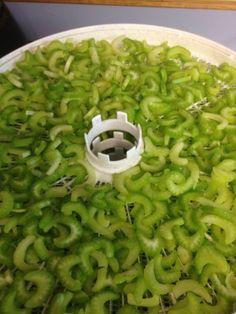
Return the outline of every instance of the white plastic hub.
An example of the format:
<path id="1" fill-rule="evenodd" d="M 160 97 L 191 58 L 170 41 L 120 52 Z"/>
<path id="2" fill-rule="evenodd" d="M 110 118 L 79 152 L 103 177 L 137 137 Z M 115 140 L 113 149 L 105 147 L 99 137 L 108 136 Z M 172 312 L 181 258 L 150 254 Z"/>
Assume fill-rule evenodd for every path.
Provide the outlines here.
<path id="1" fill-rule="evenodd" d="M 89 132 L 85 134 L 86 154 L 87 159 L 91 165 L 95 168 L 96 174 L 96 182 L 112 183 L 112 174 L 122 172 L 138 164 L 140 160 L 144 147 L 142 137 L 142 131 L 139 125 L 136 126 L 128 121 L 127 114 L 123 112 L 117 112 L 117 118 L 112 119 L 102 120 L 101 115 L 98 115 L 92 119 L 92 127 Z M 102 139 L 102 135 L 106 135 L 106 139 Z"/>

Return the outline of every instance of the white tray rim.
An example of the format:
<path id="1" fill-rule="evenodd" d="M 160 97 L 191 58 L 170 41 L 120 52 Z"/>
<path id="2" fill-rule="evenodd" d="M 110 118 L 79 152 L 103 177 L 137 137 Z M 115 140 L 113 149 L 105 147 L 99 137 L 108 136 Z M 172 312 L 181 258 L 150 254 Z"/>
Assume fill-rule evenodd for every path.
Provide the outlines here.
<path id="1" fill-rule="evenodd" d="M 99 25 L 95 25 L 72 29 L 47 36 L 32 42 L 19 48 L 3 57 L 0 60 L 0 72 L 4 72 L 13 67 L 15 63 L 20 59 L 26 50 L 33 50 L 40 46 L 44 46 L 56 39 L 64 41 L 68 39 L 79 41 L 94 37 L 97 40 L 105 39 L 110 41 L 119 36 L 124 35 L 128 37 L 140 40 L 145 40 L 151 44 L 159 44 L 164 41 L 168 41 L 169 46 L 181 45 L 189 49 L 193 55 L 210 63 L 217 65 L 226 62 L 236 67 L 236 52 L 216 42 L 201 36 L 177 29 L 159 26 L 144 24 L 103 24 Z"/>

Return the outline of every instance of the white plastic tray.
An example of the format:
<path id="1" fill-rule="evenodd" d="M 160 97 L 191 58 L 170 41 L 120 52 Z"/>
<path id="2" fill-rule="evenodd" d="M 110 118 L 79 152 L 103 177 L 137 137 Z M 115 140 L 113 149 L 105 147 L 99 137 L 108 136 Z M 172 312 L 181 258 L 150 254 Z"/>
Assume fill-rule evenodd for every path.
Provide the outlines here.
<path id="1" fill-rule="evenodd" d="M 163 27 L 139 24 L 108 24 L 106 25 L 99 25 L 79 28 L 58 33 L 35 41 L 16 50 L 0 59 L 0 72 L 3 72 L 11 68 L 15 62 L 19 60 L 25 50 L 34 50 L 36 47 L 45 45 L 51 41 L 56 39 L 63 40 L 71 39 L 74 40 L 79 41 L 90 38 L 94 38 L 97 40 L 105 39 L 110 41 L 119 36 L 124 35 L 133 39 L 144 40 L 151 44 L 158 44 L 167 41 L 170 46 L 177 45 L 181 45 L 189 49 L 193 55 L 213 64 L 218 65 L 223 62 L 227 62 L 236 67 L 236 52 L 233 51 L 215 42 L 194 34 L 174 29 Z"/>

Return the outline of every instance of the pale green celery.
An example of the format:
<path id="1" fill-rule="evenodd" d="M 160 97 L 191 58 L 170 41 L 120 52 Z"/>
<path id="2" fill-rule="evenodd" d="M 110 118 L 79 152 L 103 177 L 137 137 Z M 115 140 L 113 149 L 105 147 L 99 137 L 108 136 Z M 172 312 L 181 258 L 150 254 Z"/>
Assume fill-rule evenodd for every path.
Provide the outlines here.
<path id="1" fill-rule="evenodd" d="M 177 302 L 168 312 L 168 314 L 187 314 L 185 313 L 192 314 L 196 314 L 203 313 L 200 311 L 202 311 L 201 307 L 200 302 L 201 299 L 198 296 L 191 292 L 188 292 L 185 298 Z"/>
<path id="2" fill-rule="evenodd" d="M 13 313 L 18 314 L 29 314 L 31 313 L 31 309 L 23 308 L 18 304 L 17 303 L 16 296 L 16 292 L 12 289 L 6 293 L 2 299 L 1 306 L 0 304 L 1 313 L 5 314 L 9 314 Z"/>
<path id="3" fill-rule="evenodd" d="M 59 59 L 64 59 L 65 55 L 66 54 L 62 51 L 58 50 L 59 51 L 55 51 L 51 56 L 48 62 L 48 66 L 50 71 L 54 72 L 58 72 L 58 69 L 57 64 Z"/>
<path id="4" fill-rule="evenodd" d="M 46 301 L 52 290 L 54 285 L 54 278 L 52 274 L 44 270 L 36 270 L 34 271 L 29 272 L 24 276 L 24 280 L 27 281 L 31 282 L 37 287 L 33 291 L 30 296 L 25 303 L 25 307 L 28 308 L 36 308 L 42 306 L 45 301 Z"/>
<path id="5" fill-rule="evenodd" d="M 54 141 L 58 134 L 62 132 L 71 132 L 73 131 L 73 127 L 70 125 L 58 125 L 50 129 L 49 136 L 50 134 L 50 138 L 53 142 Z"/>
<path id="6" fill-rule="evenodd" d="M 225 257 L 221 254 L 213 247 L 209 245 L 204 245 L 202 246 L 201 246 L 197 253 L 194 261 L 197 272 L 199 275 L 202 271 L 204 266 L 209 264 L 213 265 L 217 267 L 218 272 L 222 272 L 225 273 L 229 270 L 229 266 L 227 262 Z"/>
<path id="7" fill-rule="evenodd" d="M 143 99 L 140 105 L 140 107 L 141 111 L 145 118 L 151 121 L 157 120 L 156 119 L 159 114 L 160 115 L 164 114 L 170 111 L 171 110 L 170 106 L 166 103 L 162 101 L 162 99 L 156 96 L 147 96 L 147 97 Z"/>
<path id="8" fill-rule="evenodd" d="M 161 254 L 160 254 L 156 256 L 155 255 L 154 262 L 155 274 L 157 279 L 162 283 L 165 284 L 171 284 L 179 280 L 181 275 L 180 267 L 176 264 L 174 266 L 172 265 L 171 264 L 172 270 L 168 270 L 163 267 L 163 258 Z"/>
<path id="9" fill-rule="evenodd" d="M 174 237 L 173 230 L 174 226 L 180 226 L 184 224 L 184 222 L 183 218 L 179 217 L 181 218 L 174 219 L 169 221 L 167 221 L 159 226 L 158 231 L 159 235 L 165 239 L 170 240 L 174 239 Z"/>
<path id="10" fill-rule="evenodd" d="M 149 261 L 144 270 L 144 280 L 147 288 L 151 291 L 153 295 L 159 295 L 166 294 L 171 291 L 172 288 L 171 285 L 170 285 L 166 283 L 165 284 L 158 282 L 158 281 L 155 274 L 156 272 L 155 264 L 156 264 L 155 258 Z"/>
<path id="11" fill-rule="evenodd" d="M 201 222 L 206 224 L 213 225 L 211 224 L 216 225 L 223 229 L 224 231 L 225 244 L 230 244 L 235 241 L 236 237 L 236 231 L 234 225 L 234 223 L 228 220 L 222 218 L 215 215 L 205 215 L 201 220 Z"/>
<path id="12" fill-rule="evenodd" d="M 46 175 L 50 176 L 51 175 L 57 170 L 62 160 L 62 157 L 60 152 L 56 149 L 50 149 L 52 150 L 47 150 L 45 154 L 45 159 L 49 162 L 50 166 L 46 173 Z"/>
<path id="13" fill-rule="evenodd" d="M 9 214 L 13 209 L 14 205 L 14 199 L 12 195 L 12 194 L 7 191 L 1 191 L 0 194 L 0 218 L 3 218 L 8 216 Z"/>
<path id="14" fill-rule="evenodd" d="M 220 281 L 220 276 L 216 273 L 212 274 L 211 279 L 214 286 L 218 293 L 224 297 L 225 298 L 229 300 L 235 301 L 236 299 L 235 278 L 235 274 L 232 272 L 230 272 L 225 276 L 223 284 L 221 280 Z"/>
<path id="15" fill-rule="evenodd" d="M 13 73 L 9 73 L 7 76 L 7 78 L 9 81 L 10 82 L 15 86 L 18 88 L 22 88 L 23 86 L 22 82 L 20 81 L 20 77 L 17 75 Z"/>
<path id="16" fill-rule="evenodd" d="M 62 285 L 67 289 L 74 292 L 79 291 L 80 291 L 82 287 L 82 283 L 81 278 L 79 278 L 78 274 L 76 279 L 72 278 L 71 272 L 72 268 L 76 266 L 77 264 L 77 268 L 80 261 L 80 260 L 79 256 L 75 255 L 67 255 L 60 260 L 57 267 L 57 271 L 59 279 Z M 79 274 L 80 276 L 81 277 L 81 274 Z"/>
<path id="17" fill-rule="evenodd" d="M 120 266 L 122 270 L 130 269 L 135 262 L 136 262 L 141 251 L 140 246 L 137 240 L 133 239 L 127 240 L 127 238 L 124 242 L 124 240 L 118 240 L 116 244 L 115 245 L 115 249 L 119 251 L 120 250 L 122 250 L 126 252 L 124 260 L 120 262 Z"/>
<path id="18" fill-rule="evenodd" d="M 35 240 L 35 236 L 29 235 L 25 238 L 26 239 L 21 240 L 17 246 L 15 251 L 14 254 L 13 259 L 15 266 L 19 269 L 23 271 L 28 271 L 36 268 L 37 266 L 38 265 L 31 264 L 27 264 L 25 261 L 26 252 L 29 247 L 33 244 Z"/>
<path id="19" fill-rule="evenodd" d="M 31 116 L 28 122 L 30 127 L 32 130 L 33 131 L 39 133 L 44 131 L 44 128 L 43 128 L 46 124 L 48 119 L 54 116 L 52 112 L 38 111 Z"/>
<path id="20" fill-rule="evenodd" d="M 118 314 L 146 312 L 150 314 L 158 313 L 167 297 L 171 298 L 167 314 L 229 314 L 236 297 L 235 271 L 236 173 L 236 142 L 235 138 L 236 122 L 235 99 L 236 68 L 228 64 L 214 66 L 192 57 L 189 50 L 181 46 L 169 47 L 167 41 L 158 46 L 122 36 L 110 42 L 91 38 L 75 44 L 71 41 L 54 41 L 31 52 L 26 50 L 24 59 L 18 62 L 14 69 L 0 75 L 0 223 L 1 227 L 0 250 L 0 262 L 2 271 L 0 277 L 0 312 L 4 314 L 56 313 L 107 314 L 112 307 Z M 112 185 L 96 186 L 96 174 L 91 166 L 85 160 L 84 133 L 89 131 L 92 117 L 100 113 L 104 119 L 114 117 L 117 110 L 126 112 L 130 121 L 141 126 L 144 142 L 144 152 L 138 165 L 124 172 L 113 175 Z"/>
<path id="21" fill-rule="evenodd" d="M 27 92 L 20 89 L 12 89 L 7 91 L 1 96 L 1 102 L 0 109 L 2 110 L 7 107 L 13 105 L 15 105 L 16 99 L 21 98 L 19 99 L 25 100 L 27 96 Z"/>
<path id="22" fill-rule="evenodd" d="M 55 313 L 60 314 L 64 314 L 66 311 L 66 309 L 71 300 L 73 296 L 73 295 L 71 292 L 67 291 L 62 293 L 59 293 L 55 294 L 50 304 L 49 310 L 49 314 L 53 314 Z"/>
<path id="23" fill-rule="evenodd" d="M 116 293 L 108 290 L 109 291 L 106 291 L 100 292 L 94 295 L 87 305 L 87 309 L 86 314 L 88 313 L 89 314 L 95 313 L 97 312 L 102 314 L 106 314 L 107 312 L 105 308 L 105 303 L 109 301 L 115 300 L 120 296 Z"/>
<path id="24" fill-rule="evenodd" d="M 145 297 L 145 293 L 148 289 L 145 282 L 144 278 L 140 277 L 133 285 L 135 285 L 133 289 L 127 293 L 128 303 L 128 304 L 133 305 L 145 307 L 154 307 L 158 305 L 159 303 L 159 295 L 154 295 L 149 297 Z"/>
<path id="25" fill-rule="evenodd" d="M 176 46 L 169 48 L 169 50 L 167 52 L 167 58 L 173 59 L 175 58 L 179 58 L 183 61 L 190 61 L 192 59 L 190 51 L 185 48 L 181 46 Z"/>
<path id="26" fill-rule="evenodd" d="M 212 298 L 206 288 L 205 288 L 198 282 L 194 280 L 188 279 L 186 280 L 181 280 L 176 284 L 172 290 L 172 292 L 176 298 L 180 298 L 179 297 L 187 292 L 192 292 L 197 295 L 200 296 L 209 303 L 213 302 L 212 301 Z"/>
<path id="27" fill-rule="evenodd" d="M 182 166 L 186 165 L 188 163 L 188 159 L 179 156 L 180 153 L 184 147 L 184 143 L 182 142 L 176 144 L 171 148 L 169 156 L 172 163 Z"/>

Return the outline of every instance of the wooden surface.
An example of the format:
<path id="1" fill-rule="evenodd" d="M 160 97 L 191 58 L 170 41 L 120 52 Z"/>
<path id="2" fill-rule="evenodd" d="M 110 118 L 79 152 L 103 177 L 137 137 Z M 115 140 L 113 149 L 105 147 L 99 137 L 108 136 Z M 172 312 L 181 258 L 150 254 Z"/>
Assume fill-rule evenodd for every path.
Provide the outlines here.
<path id="1" fill-rule="evenodd" d="M 178 0 L 120 0 L 8 0 L 5 2 L 31 2 L 40 3 L 38 2 L 45 3 L 61 3 L 68 4 L 72 3 L 85 4 L 110 5 L 136 6 L 140 6 L 159 7 L 185 8 L 194 8 L 215 9 L 232 10 L 236 10 L 236 0 Z M 199 24 L 200 22 L 200 16 L 199 18 Z"/>

